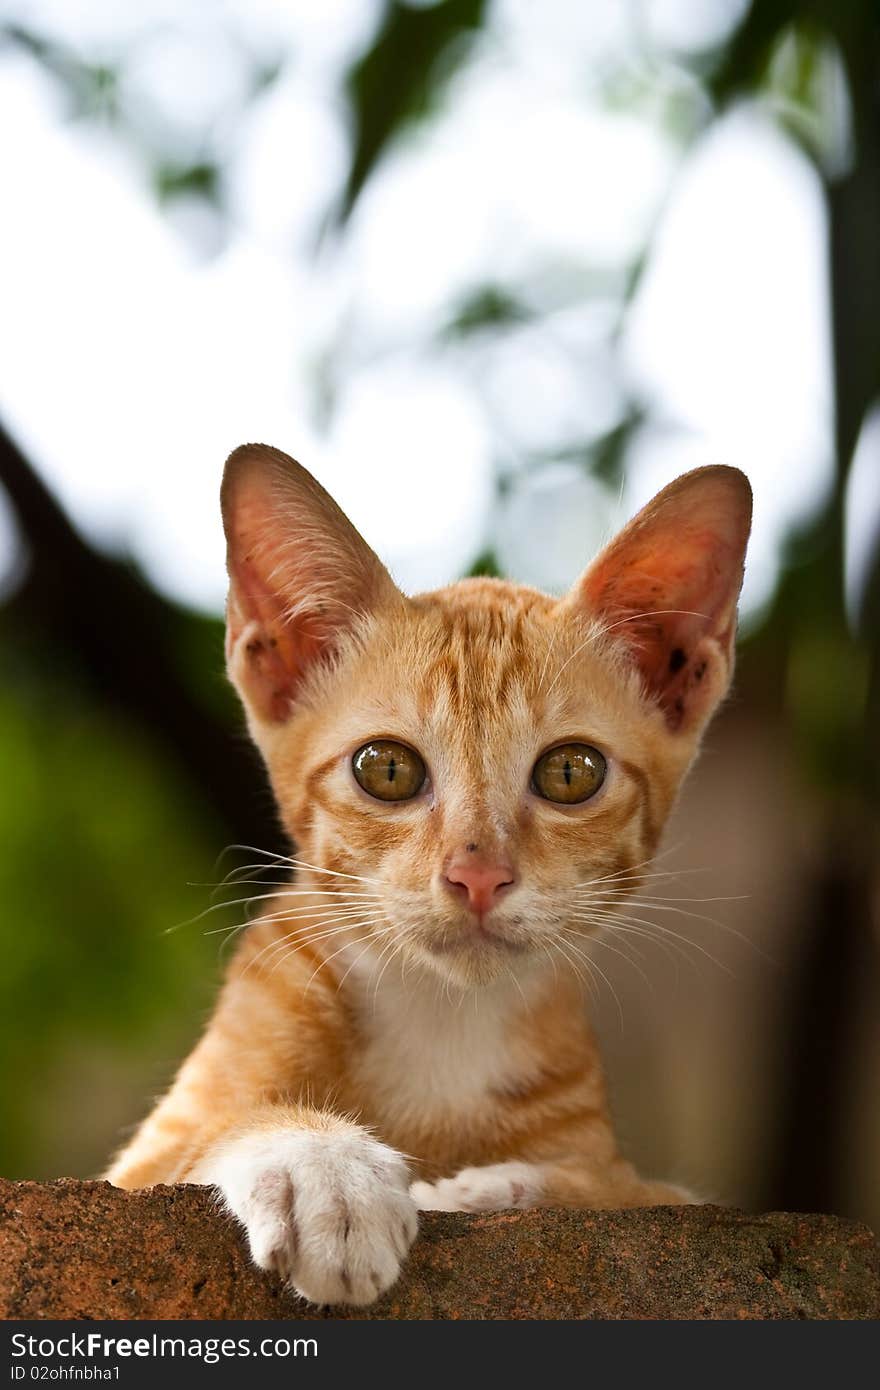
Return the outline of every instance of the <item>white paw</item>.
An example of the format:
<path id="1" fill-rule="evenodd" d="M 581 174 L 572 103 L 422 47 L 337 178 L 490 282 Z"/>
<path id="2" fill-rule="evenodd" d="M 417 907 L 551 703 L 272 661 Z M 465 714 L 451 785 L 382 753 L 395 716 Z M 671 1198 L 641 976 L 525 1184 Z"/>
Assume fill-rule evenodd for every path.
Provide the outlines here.
<path id="1" fill-rule="evenodd" d="M 410 1194 L 420 1210 L 458 1211 L 474 1212 L 528 1207 L 535 1204 L 541 1193 L 540 1172 L 534 1165 L 518 1162 L 510 1162 L 497 1165 L 464 1169 L 452 1178 L 440 1180 L 432 1184 L 418 1180 L 410 1186 Z"/>
<path id="2" fill-rule="evenodd" d="M 394 1283 L 417 1230 L 417 1211 L 408 1191 L 408 1169 L 401 1155 L 363 1132 L 355 1130 L 338 1133 L 283 1130 L 256 1132 L 233 1140 L 214 1154 L 198 1177 L 219 1187 L 228 1208 L 245 1226 L 252 1257 L 259 1267 L 279 1273 L 300 1295 L 317 1304 L 368 1304 Z"/>

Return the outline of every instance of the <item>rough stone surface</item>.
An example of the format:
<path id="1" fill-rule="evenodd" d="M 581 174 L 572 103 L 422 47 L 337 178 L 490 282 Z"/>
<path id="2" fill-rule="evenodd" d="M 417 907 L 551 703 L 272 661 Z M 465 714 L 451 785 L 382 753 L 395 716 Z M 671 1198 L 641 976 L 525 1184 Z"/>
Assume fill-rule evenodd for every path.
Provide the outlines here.
<path id="1" fill-rule="evenodd" d="M 774 1213 L 756 1216 L 711 1206 L 606 1212 L 552 1210 L 497 1213 L 483 1216 L 434 1213 L 422 1215 L 420 1235 L 397 1287 L 371 1309 L 312 1309 L 250 1265 L 240 1231 L 217 1209 L 210 1192 L 194 1186 L 160 1187 L 132 1195 L 100 1182 L 13 1183 L 0 1180 L 0 1315 L 4 1318 L 174 1318 L 243 1319 L 331 1317 L 501 1319 L 863 1319 L 880 1317 L 880 1248 L 869 1229 L 835 1217 Z"/>

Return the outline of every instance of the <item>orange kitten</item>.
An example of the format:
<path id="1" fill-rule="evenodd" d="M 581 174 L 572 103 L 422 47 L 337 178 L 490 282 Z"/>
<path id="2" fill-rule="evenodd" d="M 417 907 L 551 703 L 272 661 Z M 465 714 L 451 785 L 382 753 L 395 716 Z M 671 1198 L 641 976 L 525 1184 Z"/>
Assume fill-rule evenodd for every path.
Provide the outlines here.
<path id="1" fill-rule="evenodd" d="M 737 469 L 708 467 L 679 478 L 638 515 L 560 601 L 503 580 L 472 579 L 408 600 L 329 496 L 302 467 L 275 449 L 250 444 L 230 456 L 222 491 L 229 569 L 227 664 L 268 769 L 283 823 L 297 847 L 296 878 L 265 872 L 276 892 L 270 910 L 244 934 L 208 1029 L 164 1098 L 110 1170 L 110 1181 L 127 1188 L 185 1180 L 215 1184 L 246 1229 L 254 1260 L 318 1303 L 368 1303 L 393 1282 L 417 1230 L 416 1208 L 472 1211 L 528 1205 L 614 1207 L 688 1201 L 680 1190 L 641 1179 L 617 1149 L 583 991 L 584 948 L 638 887 L 706 723 L 730 684 L 738 596 L 750 518 L 750 486 Z"/>

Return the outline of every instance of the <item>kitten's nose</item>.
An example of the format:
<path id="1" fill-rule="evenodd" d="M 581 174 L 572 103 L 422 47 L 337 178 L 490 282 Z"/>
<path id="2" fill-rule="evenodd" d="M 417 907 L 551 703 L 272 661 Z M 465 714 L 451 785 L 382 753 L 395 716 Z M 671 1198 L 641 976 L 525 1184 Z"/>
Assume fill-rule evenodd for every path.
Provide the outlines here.
<path id="1" fill-rule="evenodd" d="M 509 865 L 493 862 L 468 860 L 453 860 L 446 871 L 445 878 L 446 884 L 458 893 L 465 891 L 470 909 L 480 914 L 484 913 L 494 906 L 504 890 L 515 882 L 515 873 Z"/>

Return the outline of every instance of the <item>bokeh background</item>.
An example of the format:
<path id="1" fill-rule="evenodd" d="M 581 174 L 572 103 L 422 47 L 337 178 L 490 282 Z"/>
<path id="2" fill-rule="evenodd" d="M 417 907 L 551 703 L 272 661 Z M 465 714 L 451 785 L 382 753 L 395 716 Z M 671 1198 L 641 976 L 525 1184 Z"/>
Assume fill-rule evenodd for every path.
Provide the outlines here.
<path id="1" fill-rule="evenodd" d="M 638 1165 L 739 1205 L 826 1209 L 880 1223 L 880 898 L 878 808 L 880 692 L 880 40 L 876 0 L 545 0 L 215 0 L 4 0 L 0 30 L 2 236 L 0 274 L 0 1171 L 10 1176 L 92 1175 L 142 1114 L 200 1028 L 224 964 L 222 927 L 242 919 L 210 886 L 251 855 L 228 846 L 280 847 L 270 800 L 222 671 L 223 550 L 216 494 L 224 455 L 242 440 L 271 441 L 302 459 L 332 491 L 408 591 L 470 572 L 495 572 L 560 591 L 631 511 L 686 467 L 725 460 L 748 471 L 756 499 L 736 692 L 717 721 L 666 840 L 667 899 L 644 916 L 662 928 L 634 963 L 594 949 L 607 978 L 597 1001 L 621 1133 Z"/>

